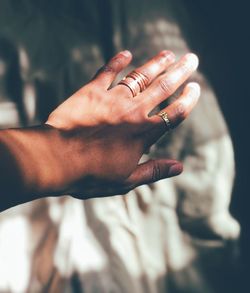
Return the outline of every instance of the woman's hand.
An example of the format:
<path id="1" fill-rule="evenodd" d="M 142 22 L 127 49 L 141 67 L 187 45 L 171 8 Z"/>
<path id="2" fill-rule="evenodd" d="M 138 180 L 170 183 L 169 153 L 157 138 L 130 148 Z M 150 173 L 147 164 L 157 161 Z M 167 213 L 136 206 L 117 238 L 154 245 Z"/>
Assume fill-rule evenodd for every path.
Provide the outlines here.
<path id="1" fill-rule="evenodd" d="M 187 54 L 175 63 L 173 53 L 166 51 L 162 52 L 140 68 L 123 82 L 113 87 L 111 85 L 118 73 L 130 63 L 132 57 L 129 52 L 125 51 L 118 54 L 106 65 L 102 68 L 90 82 L 69 98 L 50 114 L 46 124 L 24 129 L 8 129 L 0 131 L 0 209 L 5 209 L 14 205 L 45 196 L 68 194 L 84 199 L 88 198 L 125 193 L 139 185 L 151 183 L 161 179 L 177 175 L 182 171 L 181 163 L 168 159 L 154 160 L 141 164 L 139 162 L 144 152 L 164 134 L 169 128 L 173 128 L 186 118 L 198 100 L 200 91 L 198 85 L 194 83 L 186 85 L 181 96 L 163 110 L 163 115 L 150 115 L 153 109 L 173 93 L 197 68 L 198 60 L 194 54 Z"/>
<path id="2" fill-rule="evenodd" d="M 164 50 L 143 66 L 136 69 L 136 72 L 142 73 L 148 83 L 147 89 L 133 97 L 131 90 L 128 86 L 121 84 L 111 87 L 112 83 L 120 71 L 126 68 L 132 58 L 131 53 L 124 51 L 112 58 L 96 75 L 90 82 L 69 98 L 51 113 L 46 123 L 57 131 L 60 138 L 57 148 L 60 155 L 53 170 L 58 169 L 56 186 L 59 192 L 72 194 L 83 199 L 93 197 L 126 193 L 138 185 L 150 183 L 160 179 L 178 175 L 182 170 L 182 165 L 178 162 L 166 159 L 151 161 L 141 164 L 139 162 L 144 152 L 164 134 L 167 129 L 163 119 L 157 115 L 149 116 L 150 112 L 174 92 L 197 69 L 198 59 L 194 54 L 187 54 L 176 63 L 173 53 Z M 198 100 L 200 92 L 198 84 L 190 83 L 185 87 L 181 96 L 173 103 L 163 110 L 167 115 L 167 124 L 171 123 L 171 128 L 175 127 L 186 118 Z M 49 180 L 47 176 L 54 176 L 47 173 L 45 182 Z"/>

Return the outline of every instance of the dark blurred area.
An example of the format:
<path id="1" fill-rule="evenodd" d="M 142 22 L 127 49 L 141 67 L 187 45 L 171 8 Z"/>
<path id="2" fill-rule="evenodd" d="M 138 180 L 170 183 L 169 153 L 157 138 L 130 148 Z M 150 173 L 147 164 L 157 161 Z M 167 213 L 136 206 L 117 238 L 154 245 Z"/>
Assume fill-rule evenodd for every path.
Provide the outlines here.
<path id="1" fill-rule="evenodd" d="M 142 40 L 138 41 L 129 30 L 126 21 L 127 6 L 133 7 L 133 1 L 121 1 L 103 0 L 83 1 L 79 0 L 65 1 L 56 0 L 52 1 L 9 0 L 16 9 L 12 15 L 20 15 L 22 27 L 12 19 L 0 23 L 6 35 L 10 36 L 13 43 L 3 36 L 0 37 L 0 57 L 8 64 L 6 72 L 7 80 L 12 82 L 6 86 L 10 97 L 16 104 L 18 125 L 26 126 L 45 120 L 49 112 L 58 104 L 89 79 L 100 64 L 107 60 L 119 49 L 138 47 L 135 59 L 135 65 L 147 59 L 150 54 L 156 53 L 159 47 L 145 48 Z M 236 176 L 230 208 L 232 214 L 241 224 L 240 250 L 240 262 L 234 265 L 230 261 L 239 258 L 229 255 L 235 252 L 234 246 L 236 241 L 225 241 L 225 246 L 218 246 L 211 258 L 211 263 L 204 261 L 210 258 L 209 251 L 198 242 L 205 239 L 212 246 L 219 236 L 215 233 L 211 235 L 201 228 L 203 224 L 195 223 L 194 227 L 183 224 L 183 231 L 194 237 L 193 245 L 201 255 L 202 269 L 216 287 L 204 292 L 247 292 L 250 255 L 248 248 L 250 244 L 250 220 L 248 186 L 250 181 L 248 168 L 249 162 L 250 139 L 248 139 L 248 127 L 250 123 L 249 107 L 250 91 L 249 87 L 250 69 L 249 55 L 250 49 L 250 21 L 247 1 L 230 1 L 168 0 L 170 6 L 174 7 L 175 17 L 190 48 L 200 57 L 200 70 L 209 81 L 223 113 L 231 135 L 235 152 Z M 169 283 L 169 292 L 179 293 L 188 292 L 202 292 L 203 283 L 193 291 L 193 287 L 186 288 L 185 276 L 189 268 L 168 273 Z M 100 239 L 108 228 L 96 219 L 98 229 L 93 228 L 96 237 Z M 22 98 L 23 91 L 35 97 L 29 114 L 25 106 L 28 102 Z M 76 292 L 82 292 L 77 278 L 73 275 L 71 282 Z M 169 33 L 174 40 L 179 37 L 175 27 L 170 25 Z M 85 214 L 95 213 L 95 208 L 88 201 Z M 119 38 L 114 23 L 119 23 L 123 36 Z M 117 21 L 114 10 L 119 10 L 121 18 Z M 56 244 L 57 229 L 51 237 Z M 53 55 L 53 65 L 45 58 Z M 22 76 L 18 64 L 20 55 L 21 56 Z M 26 80 L 26 89 L 22 87 L 21 79 Z M 15 42 L 22 45 L 17 53 Z M 222 276 L 226 280 L 218 281 L 217 276 Z M 136 13 L 140 14 L 140 10 L 135 10 L 133 15 L 136 19 Z M 198 278 L 189 271 L 192 280 Z M 129 33 L 134 37 L 133 41 L 129 41 Z M 50 254 L 44 251 L 46 261 Z M 222 273 L 217 272 L 216 261 Z M 111 237 L 107 231 L 107 244 Z M 119 43 L 116 38 L 122 43 L 116 46 L 114 39 Z M 32 27 L 40 28 L 36 33 Z M 229 259 L 225 263 L 223 268 L 223 259 Z M 180 282 L 180 289 L 174 287 Z M 61 65 L 61 60 L 65 60 L 65 64 Z M 41 21 L 46 15 L 46 22 Z M 58 14 L 60 22 L 56 22 Z M 209 107 L 209 102 L 203 106 Z M 94 225 L 89 220 L 88 225 Z M 49 228 L 45 235 L 49 234 Z M 37 267 L 41 267 L 39 261 Z"/>
<path id="2" fill-rule="evenodd" d="M 200 67 L 209 79 L 213 86 L 217 94 L 218 100 L 223 112 L 229 128 L 232 138 L 235 152 L 236 170 L 236 176 L 231 206 L 231 211 L 240 222 L 242 231 L 241 234 L 241 259 L 243 266 L 240 276 L 244 278 L 238 283 L 243 289 L 248 284 L 241 281 L 248 282 L 248 274 L 250 262 L 250 253 L 249 249 L 250 241 L 250 216 L 249 207 L 250 203 L 249 192 L 249 185 L 250 179 L 249 175 L 250 151 L 249 127 L 250 121 L 249 108 L 250 90 L 249 81 L 250 75 L 249 71 L 250 65 L 249 59 L 250 45 L 250 33 L 249 4 L 245 1 L 201 1 L 187 0 L 181 2 L 192 16 L 192 27 L 188 28 L 186 32 L 192 38 L 192 32 L 196 32 L 200 39 L 191 40 L 191 47 L 198 52 L 200 59 Z"/>

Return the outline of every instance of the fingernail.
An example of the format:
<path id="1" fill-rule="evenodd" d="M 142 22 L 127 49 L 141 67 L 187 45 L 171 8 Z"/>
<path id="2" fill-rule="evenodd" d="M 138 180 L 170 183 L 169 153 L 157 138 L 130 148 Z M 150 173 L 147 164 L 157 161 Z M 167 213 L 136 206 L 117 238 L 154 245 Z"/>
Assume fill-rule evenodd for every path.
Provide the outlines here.
<path id="1" fill-rule="evenodd" d="M 189 53 L 185 55 L 187 61 L 189 65 L 190 66 L 194 69 L 192 70 L 196 70 L 198 66 L 199 62 L 198 58 L 195 54 L 191 53 Z"/>
<path id="2" fill-rule="evenodd" d="M 169 176 L 176 176 L 180 174 L 181 172 L 182 174 L 183 168 L 183 167 L 181 163 L 176 163 L 172 165 L 169 169 Z"/>
<path id="3" fill-rule="evenodd" d="M 126 57 L 130 57 L 131 56 L 131 52 L 127 50 L 123 50 L 125 51 L 121 51 L 120 54 L 124 55 Z"/>

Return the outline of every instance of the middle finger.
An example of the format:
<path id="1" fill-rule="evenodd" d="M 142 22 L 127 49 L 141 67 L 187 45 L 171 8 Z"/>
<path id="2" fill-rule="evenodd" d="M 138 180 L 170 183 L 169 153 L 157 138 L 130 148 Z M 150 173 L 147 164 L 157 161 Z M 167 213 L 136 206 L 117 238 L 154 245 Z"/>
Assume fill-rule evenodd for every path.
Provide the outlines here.
<path id="1" fill-rule="evenodd" d="M 157 106 L 176 91 L 190 76 L 198 67 L 198 59 L 196 55 L 191 53 L 188 53 L 179 60 L 173 67 L 173 68 L 163 75 L 158 78 L 142 93 L 137 97 L 140 101 L 139 102 L 144 104 L 144 109 L 149 113 Z"/>

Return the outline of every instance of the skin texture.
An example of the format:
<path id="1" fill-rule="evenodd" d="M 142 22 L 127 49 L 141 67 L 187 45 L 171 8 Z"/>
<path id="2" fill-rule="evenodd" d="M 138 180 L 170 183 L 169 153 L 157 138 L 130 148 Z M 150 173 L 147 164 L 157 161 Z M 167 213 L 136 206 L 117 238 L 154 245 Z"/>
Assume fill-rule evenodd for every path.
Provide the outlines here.
<path id="1" fill-rule="evenodd" d="M 132 56 L 130 52 L 124 51 L 114 56 L 108 63 L 99 70 L 93 79 L 65 101 L 50 114 L 46 123 L 35 128 L 6 130 L 0 131 L 0 158 L 1 162 L 0 173 L 1 207 L 2 209 L 46 195 L 69 194 L 82 199 L 125 193 L 139 185 L 151 183 L 161 179 L 177 175 L 182 172 L 182 166 L 179 162 L 169 159 L 152 160 L 142 164 L 138 164 L 144 152 L 166 132 L 166 123 L 157 115 L 149 116 L 150 112 L 173 93 L 183 84 L 196 69 L 198 65 L 198 58 L 193 54 L 188 54 L 184 56 L 176 63 L 174 53 L 164 50 L 148 62 L 136 70 L 145 75 L 149 81 L 148 87 L 142 92 L 133 97 L 129 87 L 122 85 L 111 86 L 117 75 L 121 71 L 131 62 Z M 188 116 L 198 100 L 200 92 L 198 84 L 189 82 L 185 87 L 180 97 L 163 110 L 167 113 L 171 124 L 171 128 L 175 127 Z M 4 198 L 4 193 L 12 195 L 9 199 Z"/>

